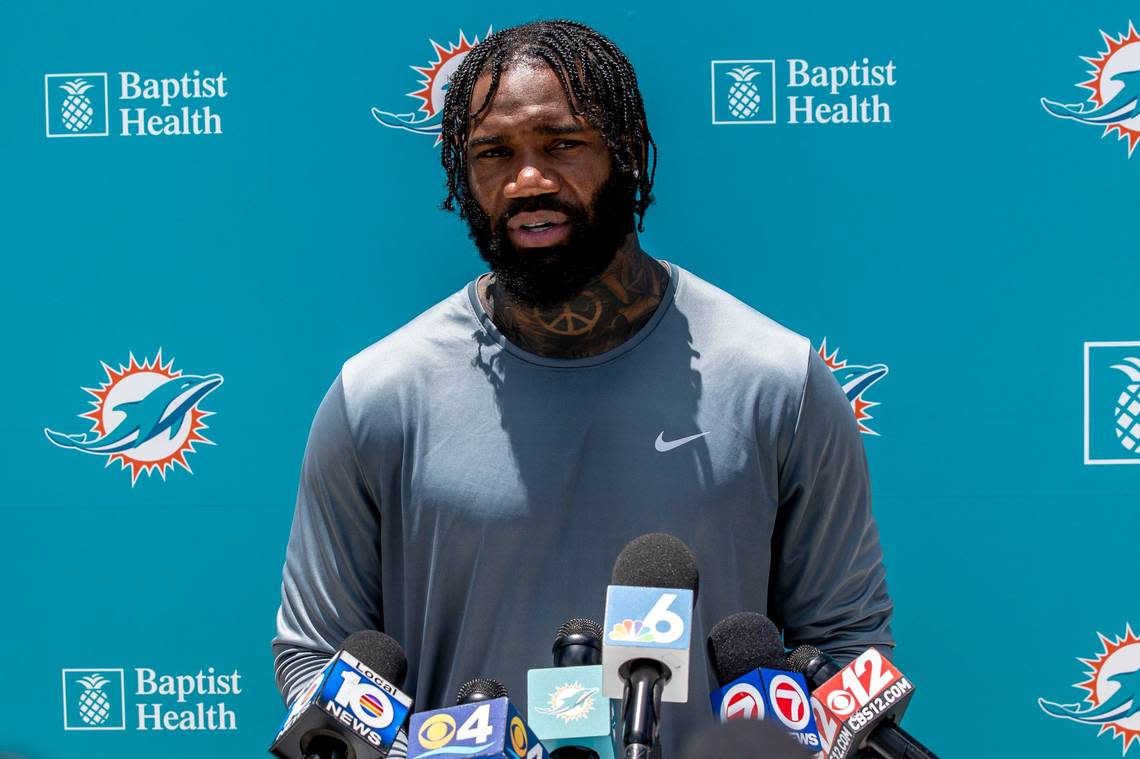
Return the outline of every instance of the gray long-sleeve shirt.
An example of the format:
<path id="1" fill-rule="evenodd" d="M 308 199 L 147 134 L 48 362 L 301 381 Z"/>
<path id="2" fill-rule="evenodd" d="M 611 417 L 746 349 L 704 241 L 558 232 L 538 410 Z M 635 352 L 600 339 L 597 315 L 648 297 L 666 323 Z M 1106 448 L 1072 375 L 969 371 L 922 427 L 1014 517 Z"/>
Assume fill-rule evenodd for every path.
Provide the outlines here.
<path id="1" fill-rule="evenodd" d="M 362 629 L 382 629 L 402 643 L 410 660 L 406 687 L 421 710 L 451 705 L 459 684 L 477 675 L 501 679 L 525 712 L 527 669 L 549 666 L 552 636 L 567 618 L 600 617 L 613 561 L 627 541 L 646 532 L 670 532 L 691 547 L 702 575 L 694 620 L 690 703 L 665 706 L 662 734 L 664 754 L 673 757 L 687 734 L 710 719 L 703 640 L 713 624 L 735 611 L 763 611 L 783 628 L 788 647 L 809 641 L 842 658 L 873 644 L 891 646 L 890 611 L 862 444 L 846 397 L 809 342 L 678 266 L 670 264 L 671 284 L 651 320 L 622 346 L 592 358 L 565 360 L 531 355 L 506 340 L 480 305 L 473 283 L 346 362 L 316 414 L 307 446 L 283 575 L 282 599 L 273 646 L 278 687 L 290 701 L 349 633 Z"/>

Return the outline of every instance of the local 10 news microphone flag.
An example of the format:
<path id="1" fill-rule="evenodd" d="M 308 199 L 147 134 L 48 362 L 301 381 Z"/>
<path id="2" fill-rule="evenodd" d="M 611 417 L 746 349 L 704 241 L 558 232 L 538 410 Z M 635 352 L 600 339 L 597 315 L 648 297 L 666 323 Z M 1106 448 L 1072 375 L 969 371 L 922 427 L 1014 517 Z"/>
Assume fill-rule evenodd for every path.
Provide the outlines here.
<path id="1" fill-rule="evenodd" d="M 737 720 L 770 720 L 783 727 L 795 741 L 809 751 L 818 751 L 822 745 L 812 713 L 808 684 L 802 674 L 785 669 L 784 650 L 779 631 L 767 617 L 758 613 L 742 612 L 728 616 L 716 624 L 709 633 L 707 644 L 709 670 L 720 687 L 710 693 L 712 712 L 722 723 Z"/>
<path id="2" fill-rule="evenodd" d="M 602 628 L 596 621 L 584 618 L 576 618 L 566 621 L 556 634 L 552 648 L 554 668 L 529 669 L 527 680 L 529 725 L 550 752 L 552 759 L 613 759 L 620 754 L 615 742 L 616 715 L 611 700 L 602 694 Z"/>
<path id="3" fill-rule="evenodd" d="M 403 683 L 408 665 L 401 645 L 386 634 L 374 631 L 362 631 L 350 635 L 330 661 L 292 705 L 270 749 L 271 753 L 284 759 L 335 758 L 353 756 L 357 759 L 385 759 L 397 741 L 397 734 L 407 720 L 412 707 L 412 699 L 400 691 L 394 683 Z"/>
<path id="4" fill-rule="evenodd" d="M 457 706 L 413 714 L 408 733 L 408 759 L 435 757 L 442 759 L 550 759 L 550 754 L 510 701 L 505 686 L 493 679 L 478 678 L 461 685 L 457 695 Z"/>
<path id="5" fill-rule="evenodd" d="M 651 756 L 658 744 L 661 701 L 687 703 L 692 616 L 699 578 L 696 562 L 683 542 L 668 534 L 654 533 L 639 537 L 627 544 L 616 560 L 606 598 L 603 646 L 603 695 L 622 700 L 621 731 L 625 758 L 632 759 Z"/>
<path id="6" fill-rule="evenodd" d="M 842 669 L 828 656 L 815 647 L 805 645 L 796 649 L 788 658 L 788 667 L 803 672 L 813 687 L 812 704 L 823 744 L 829 759 L 843 759 L 865 755 L 865 750 L 884 759 L 937 759 L 933 753 L 897 725 L 914 693 L 914 685 L 875 648 L 869 648 Z"/>

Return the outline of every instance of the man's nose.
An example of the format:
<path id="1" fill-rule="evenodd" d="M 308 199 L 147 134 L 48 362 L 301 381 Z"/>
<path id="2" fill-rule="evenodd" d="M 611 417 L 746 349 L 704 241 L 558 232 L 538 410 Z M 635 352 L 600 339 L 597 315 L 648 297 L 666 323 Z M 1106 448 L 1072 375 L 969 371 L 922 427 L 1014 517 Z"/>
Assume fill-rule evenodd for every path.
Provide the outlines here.
<path id="1" fill-rule="evenodd" d="M 541 170 L 533 165 L 525 165 L 520 170 L 513 181 L 507 183 L 504 189 L 504 193 L 507 198 L 519 198 L 559 192 L 559 185 L 554 179 L 543 174 Z"/>

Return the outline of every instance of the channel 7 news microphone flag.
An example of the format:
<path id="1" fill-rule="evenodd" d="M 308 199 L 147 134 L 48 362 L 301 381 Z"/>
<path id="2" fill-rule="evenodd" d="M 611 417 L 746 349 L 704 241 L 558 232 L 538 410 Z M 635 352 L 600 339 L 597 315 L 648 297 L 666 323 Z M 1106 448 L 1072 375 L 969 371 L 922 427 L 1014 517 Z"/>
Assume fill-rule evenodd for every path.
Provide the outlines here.
<path id="1" fill-rule="evenodd" d="M 0 289 L 5 351 L 0 484 L 4 675 L 0 753 L 39 759 L 263 756 L 287 710 L 276 688 L 270 646 L 302 454 L 315 410 L 344 361 L 485 271 L 461 222 L 438 208 L 444 194 L 438 140 L 443 86 L 475 37 L 535 18 L 572 16 L 606 33 L 634 62 L 660 159 L 641 243 L 650 254 L 685 268 L 812 341 L 845 392 L 862 434 L 894 613 L 892 662 L 918 685 L 902 726 L 944 757 L 975 755 L 977 746 L 1010 746 L 1032 757 L 1140 757 L 1140 644 L 1135 555 L 1140 486 L 1140 277 L 1134 220 L 1140 168 L 1140 10 L 1117 0 L 1062 4 L 703 3 L 696 7 L 640 1 L 517 6 L 456 3 L 306 5 L 9 3 L 0 14 L 3 272 Z M 1007 650 L 1033 662 L 995 676 L 971 667 Z M 525 608 L 501 610 L 544 641 L 558 619 L 532 623 Z M 546 643 L 514 654 L 528 668 L 548 664 Z M 516 582 L 548 570 L 541 561 L 519 557 Z M 990 719 L 949 719 L 980 698 Z M 707 711 L 705 684 L 694 680 L 689 706 Z M 599 606 L 558 612 L 603 618 Z M 715 621 L 697 600 L 694 621 Z M 737 530 L 705 519 L 701 530 Z M 516 707 L 530 696 L 514 685 Z"/>

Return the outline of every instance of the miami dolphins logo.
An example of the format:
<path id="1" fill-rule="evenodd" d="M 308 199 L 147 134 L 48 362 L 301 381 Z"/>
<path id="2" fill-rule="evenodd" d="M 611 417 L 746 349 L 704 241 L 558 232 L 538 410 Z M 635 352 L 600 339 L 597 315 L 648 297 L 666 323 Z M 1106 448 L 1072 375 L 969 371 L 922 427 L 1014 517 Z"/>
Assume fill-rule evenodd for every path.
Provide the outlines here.
<path id="1" fill-rule="evenodd" d="M 548 695 L 550 707 L 537 707 L 536 712 L 556 717 L 568 724 L 572 722 L 587 718 L 594 706 L 594 695 L 598 692 L 598 688 L 584 688 L 580 682 L 563 684 Z"/>
<path id="2" fill-rule="evenodd" d="M 449 42 L 446 48 L 429 39 L 435 53 L 435 59 L 424 66 L 410 66 L 422 77 L 418 83 L 421 87 L 405 95 L 419 101 L 419 108 L 407 113 L 393 113 L 373 107 L 371 113 L 377 121 L 387 127 L 435 136 L 435 145 L 441 144 L 442 112 L 445 96 L 452 76 L 466 55 L 479 41 L 477 35 L 470 43 L 460 29 L 458 43 Z M 484 38 L 492 33 L 490 26 Z"/>
<path id="3" fill-rule="evenodd" d="M 203 399 L 223 383 L 223 377 L 217 374 L 191 375 L 173 369 L 173 359 L 163 364 L 161 348 L 153 359 L 138 363 L 132 353 L 127 366 L 120 364 L 117 370 L 101 362 L 107 378 L 98 388 L 82 388 L 96 399 L 88 403 L 94 408 L 78 416 L 91 422 L 90 431 L 70 434 L 45 428 L 46 439 L 57 446 L 105 458 L 105 467 L 119 461 L 121 470 L 130 468 L 132 488 L 143 471 L 149 476 L 155 471 L 165 480 L 167 470 L 177 465 L 192 473 L 185 456 L 195 451 L 195 443 L 214 444 L 200 433 L 208 427 L 203 420 L 214 413 L 198 408 Z"/>
<path id="4" fill-rule="evenodd" d="M 838 348 L 828 354 L 826 338 L 825 336 L 817 350 L 820 356 L 831 370 L 842 388 L 852 408 L 860 432 L 876 436 L 880 435 L 864 423 L 873 418 L 869 410 L 880 403 L 865 399 L 864 394 L 874 385 L 887 375 L 889 368 L 883 364 L 859 365 L 838 358 Z"/>
<path id="5" fill-rule="evenodd" d="M 1073 686 L 1086 692 L 1084 703 L 1063 704 L 1039 698 L 1037 703 L 1047 715 L 1100 727 L 1098 735 L 1111 731 L 1112 738 L 1121 737 L 1123 741 L 1122 754 L 1127 754 L 1132 742 L 1140 742 L 1140 639 L 1132 632 L 1130 625 L 1126 625 L 1126 634 L 1113 640 L 1097 633 L 1104 650 L 1093 658 L 1077 660 L 1090 668 L 1085 674 L 1087 678 Z"/>
<path id="6" fill-rule="evenodd" d="M 1130 20 L 1127 33 L 1115 38 L 1101 30 L 1101 35 L 1107 47 L 1095 57 L 1082 57 L 1092 68 L 1087 72 L 1091 78 L 1076 85 L 1091 92 L 1084 103 L 1066 104 L 1042 98 L 1041 102 L 1046 111 L 1056 117 L 1104 127 L 1102 137 L 1115 132 L 1118 140 L 1127 139 L 1130 158 L 1140 138 L 1140 38 Z"/>

